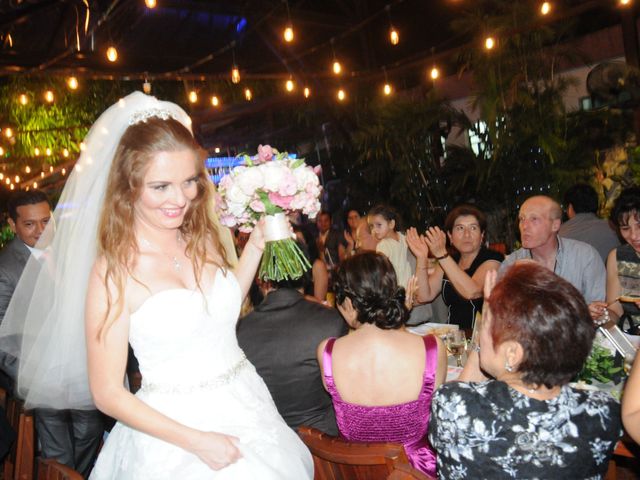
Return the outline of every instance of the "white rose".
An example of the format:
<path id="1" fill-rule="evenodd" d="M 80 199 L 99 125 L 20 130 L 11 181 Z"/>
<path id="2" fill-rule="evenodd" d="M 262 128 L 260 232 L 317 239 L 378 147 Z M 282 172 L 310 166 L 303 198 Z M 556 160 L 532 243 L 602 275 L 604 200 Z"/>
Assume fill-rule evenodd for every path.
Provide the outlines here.
<path id="1" fill-rule="evenodd" d="M 264 189 L 270 192 L 278 192 L 280 186 L 284 181 L 286 170 L 287 169 L 278 163 L 273 161 L 260 165 L 260 167 L 264 181 Z"/>
<path id="2" fill-rule="evenodd" d="M 231 203 L 242 204 L 246 205 L 249 201 L 250 197 L 244 193 L 242 189 L 238 185 L 236 181 L 226 192 L 227 199 Z"/>
<path id="3" fill-rule="evenodd" d="M 236 184 L 238 185 L 245 195 L 252 196 L 257 189 L 263 188 L 263 177 L 261 172 L 259 168 L 249 168 L 243 171 L 242 174 L 236 177 Z"/>

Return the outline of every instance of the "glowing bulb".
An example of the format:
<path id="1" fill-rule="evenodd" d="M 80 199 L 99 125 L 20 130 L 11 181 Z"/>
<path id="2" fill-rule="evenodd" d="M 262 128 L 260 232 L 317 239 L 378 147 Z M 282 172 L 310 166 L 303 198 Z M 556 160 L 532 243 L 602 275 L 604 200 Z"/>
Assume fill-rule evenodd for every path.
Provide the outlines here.
<path id="1" fill-rule="evenodd" d="M 63 155 L 66 159 L 69 155 L 69 152 L 67 148 L 64 148 L 62 154 L 63 152 Z"/>
<path id="2" fill-rule="evenodd" d="M 430 77 L 434 80 L 438 78 L 439 76 L 439 70 L 435 67 L 433 67 L 430 72 Z"/>
<path id="3" fill-rule="evenodd" d="M 11 138 L 13 136 L 13 132 L 11 128 L 9 127 L 8 126 L 5 130 L 5 135 L 7 138 Z"/>
<path id="4" fill-rule="evenodd" d="M 390 84 L 386 83 L 383 88 L 383 90 L 384 94 L 388 96 L 389 95 L 392 93 L 392 88 Z"/>
<path id="5" fill-rule="evenodd" d="M 220 102 L 218 97 L 214 95 L 211 98 L 211 102 L 212 106 L 216 107 L 220 105 L 219 104 Z"/>
<path id="6" fill-rule="evenodd" d="M 39 156 L 40 154 L 41 153 L 39 148 L 35 146 L 34 151 L 35 156 Z"/>
<path id="7" fill-rule="evenodd" d="M 3 180 L 4 178 L 4 174 L 2 173 L 0 173 L 0 180 Z"/>
<path id="8" fill-rule="evenodd" d="M 294 38 L 294 32 L 292 27 L 291 26 L 287 26 L 284 31 L 283 36 L 285 41 L 288 42 L 292 42 Z"/>
<path id="9" fill-rule="evenodd" d="M 51 90 L 47 90 L 45 93 L 45 100 L 49 103 L 53 103 L 54 99 L 54 95 L 52 91 Z"/>
<path id="10" fill-rule="evenodd" d="M 345 100 L 346 96 L 346 94 L 344 90 L 343 89 L 339 89 L 337 93 L 337 97 L 339 101 L 341 101 Z"/>
<path id="11" fill-rule="evenodd" d="M 305 87 L 303 91 L 304 96 L 305 98 L 309 98 L 310 94 L 310 89 L 307 87 Z"/>
<path id="12" fill-rule="evenodd" d="M 215 147 L 215 153 L 220 153 L 220 151 L 221 151 L 219 147 Z"/>
<path id="13" fill-rule="evenodd" d="M 394 27 L 391 27 L 390 32 L 390 41 L 392 45 L 398 45 L 399 41 L 399 35 L 397 31 Z"/>
<path id="14" fill-rule="evenodd" d="M 156 0 L 145 0 L 145 5 L 150 9 L 156 8 L 157 4 Z"/>
<path id="15" fill-rule="evenodd" d="M 52 152 L 50 148 L 46 148 L 45 153 L 47 156 L 51 156 Z"/>
<path id="16" fill-rule="evenodd" d="M 333 73 L 337 75 L 341 73 L 342 69 L 340 62 L 338 62 L 337 60 L 333 62 Z"/>
<path id="17" fill-rule="evenodd" d="M 79 147 L 81 151 L 85 151 L 86 147 L 87 146 L 83 143 L 85 142 L 81 142 L 79 146 Z"/>
<path id="18" fill-rule="evenodd" d="M 488 51 L 489 50 L 493 49 L 495 45 L 495 41 L 493 37 L 487 37 L 485 40 L 485 47 Z"/>
<path id="19" fill-rule="evenodd" d="M 43 170 L 41 173 L 41 178 L 44 178 L 45 177 L 45 173 Z"/>
<path id="20" fill-rule="evenodd" d="M 4 153 L 5 153 L 3 148 L 1 146 L 0 149 L 0 156 L 4 155 Z M 2 177 L 1 175 L 2 175 L 0 172 L 0 179 L 1 181 Z"/>
<path id="21" fill-rule="evenodd" d="M 78 81 L 76 77 L 72 76 L 67 79 L 67 83 L 68 87 L 72 90 L 76 90 L 78 87 Z"/>
<path id="22" fill-rule="evenodd" d="M 11 181 L 9 177 L 7 177 L 5 181 L 5 182 L 7 185 L 11 184 Z"/>
<path id="23" fill-rule="evenodd" d="M 49 167 L 49 172 L 52 173 L 53 173 L 54 169 L 54 167 L 52 166 Z"/>
<path id="24" fill-rule="evenodd" d="M 31 169 L 30 166 L 27 165 L 25 168 L 25 172 L 28 174 L 29 173 L 31 173 Z"/>
<path id="25" fill-rule="evenodd" d="M 231 77 L 232 83 L 236 84 L 240 82 L 240 78 L 241 79 L 239 70 L 237 66 L 233 66 L 231 73 Z"/>
<path id="26" fill-rule="evenodd" d="M 248 88 L 247 87 L 244 91 L 245 98 L 247 101 L 251 101 L 252 97 L 252 91 Z"/>
<path id="27" fill-rule="evenodd" d="M 546 15 L 550 13 L 551 7 L 551 3 L 544 1 L 541 6 L 540 11 L 542 15 Z"/>
<path id="28" fill-rule="evenodd" d="M 631 0 L 619 0 L 620 5 L 625 6 L 629 5 L 631 2 Z"/>
<path id="29" fill-rule="evenodd" d="M 113 46 L 111 46 L 107 49 L 106 53 L 107 59 L 112 63 L 117 61 L 118 55 L 117 49 Z"/>
<path id="30" fill-rule="evenodd" d="M 33 182 L 33 188 L 36 189 L 38 188 L 38 184 L 37 182 Z"/>
<path id="31" fill-rule="evenodd" d="M 292 92 L 293 91 L 295 86 L 293 80 L 290 79 L 286 81 L 285 87 L 288 92 Z"/>
<path id="32" fill-rule="evenodd" d="M 20 94 L 19 99 L 19 103 L 24 106 L 25 105 L 28 103 L 28 98 L 26 94 Z"/>
<path id="33" fill-rule="evenodd" d="M 14 190 L 15 188 L 14 184 L 11 184 L 10 186 L 10 190 Z"/>
<path id="34" fill-rule="evenodd" d="M 198 96 L 196 92 L 196 91 L 193 90 L 189 92 L 188 98 L 190 102 L 195 104 L 198 100 Z"/>
<path id="35" fill-rule="evenodd" d="M 66 168 L 62 168 L 61 172 L 63 176 L 66 175 Z"/>
<path id="36" fill-rule="evenodd" d="M 19 183 L 20 182 L 20 178 L 17 174 L 14 179 L 15 181 L 15 183 Z"/>

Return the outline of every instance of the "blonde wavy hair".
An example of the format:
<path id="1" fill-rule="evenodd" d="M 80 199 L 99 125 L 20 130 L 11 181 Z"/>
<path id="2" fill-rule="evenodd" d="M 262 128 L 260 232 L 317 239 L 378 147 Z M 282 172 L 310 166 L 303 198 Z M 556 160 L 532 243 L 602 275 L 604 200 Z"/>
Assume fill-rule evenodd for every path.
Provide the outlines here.
<path id="1" fill-rule="evenodd" d="M 197 195 L 191 202 L 180 229 L 183 238 L 187 241 L 186 254 L 192 261 L 194 275 L 199 289 L 203 269 L 206 264 L 213 264 L 224 270 L 230 266 L 226 252 L 222 244 L 216 224 L 212 217 L 212 187 L 204 163 L 205 153 L 185 126 L 173 119 L 150 118 L 145 122 L 130 126 L 122 136 L 112 163 L 108 178 L 98 231 L 98 255 L 105 257 L 106 267 L 104 280 L 107 290 L 107 311 L 98 335 L 101 340 L 124 309 L 123 296 L 127 276 L 134 278 L 132 273 L 138 248 L 133 227 L 134 221 L 135 205 L 141 195 L 148 166 L 155 155 L 161 152 L 172 152 L 190 150 L 196 154 L 197 184 Z M 206 246 L 212 243 L 217 253 L 217 257 L 213 256 Z M 111 285 L 115 287 L 113 293 Z"/>

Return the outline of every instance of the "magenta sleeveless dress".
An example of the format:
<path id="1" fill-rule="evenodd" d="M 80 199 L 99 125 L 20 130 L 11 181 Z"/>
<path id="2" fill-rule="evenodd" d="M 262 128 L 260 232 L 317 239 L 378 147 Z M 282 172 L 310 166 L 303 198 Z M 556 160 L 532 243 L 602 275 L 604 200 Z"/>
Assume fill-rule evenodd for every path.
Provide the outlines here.
<path id="1" fill-rule="evenodd" d="M 323 353 L 324 377 L 327 389 L 333 400 L 338 428 L 342 436 L 349 441 L 368 442 L 391 442 L 402 443 L 412 466 L 430 476 L 436 477 L 436 460 L 435 453 L 428 444 L 427 435 L 432 397 L 434 392 L 435 374 L 437 363 L 437 346 L 435 338 L 431 335 L 423 337 L 426 351 L 426 361 L 421 392 L 416 400 L 401 404 L 389 406 L 364 406 L 352 404 L 344 401 L 337 390 L 332 376 L 332 351 L 336 338 L 329 338 Z"/>

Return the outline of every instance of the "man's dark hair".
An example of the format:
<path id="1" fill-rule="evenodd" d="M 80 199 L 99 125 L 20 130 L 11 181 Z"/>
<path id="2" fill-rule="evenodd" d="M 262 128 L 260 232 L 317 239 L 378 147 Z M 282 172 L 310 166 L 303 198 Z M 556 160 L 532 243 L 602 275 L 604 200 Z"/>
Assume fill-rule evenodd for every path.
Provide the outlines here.
<path id="1" fill-rule="evenodd" d="M 34 189 L 27 191 L 21 190 L 14 193 L 10 198 L 7 204 L 8 212 L 9 217 L 15 222 L 18 216 L 17 212 L 17 208 L 21 206 L 30 205 L 46 202 L 50 207 L 50 203 L 45 193 L 40 190 Z"/>
<path id="2" fill-rule="evenodd" d="M 566 191 L 563 198 L 563 202 L 566 209 L 571 204 L 576 214 L 581 213 L 597 213 L 598 207 L 598 197 L 594 188 L 587 184 L 575 184 Z"/>

